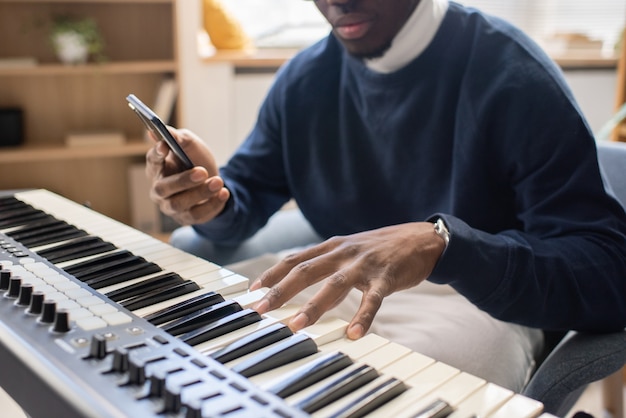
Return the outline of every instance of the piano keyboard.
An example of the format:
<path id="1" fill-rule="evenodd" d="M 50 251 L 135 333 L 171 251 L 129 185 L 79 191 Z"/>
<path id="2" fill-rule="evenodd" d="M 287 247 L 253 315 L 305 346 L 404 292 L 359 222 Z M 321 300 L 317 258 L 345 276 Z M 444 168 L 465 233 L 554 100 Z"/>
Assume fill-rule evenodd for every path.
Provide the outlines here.
<path id="1" fill-rule="evenodd" d="M 0 195 L 0 290 L 5 296 L 0 298 L 0 383 L 31 416 L 98 417 L 299 417 L 374 417 L 529 418 L 544 417 L 541 404 L 372 334 L 354 342 L 344 338 L 346 323 L 331 317 L 294 334 L 284 324 L 297 312 L 297 306 L 288 305 L 262 316 L 250 309 L 263 291 L 248 292 L 248 279 L 221 267 L 183 252 L 87 208 L 43 189 Z"/>

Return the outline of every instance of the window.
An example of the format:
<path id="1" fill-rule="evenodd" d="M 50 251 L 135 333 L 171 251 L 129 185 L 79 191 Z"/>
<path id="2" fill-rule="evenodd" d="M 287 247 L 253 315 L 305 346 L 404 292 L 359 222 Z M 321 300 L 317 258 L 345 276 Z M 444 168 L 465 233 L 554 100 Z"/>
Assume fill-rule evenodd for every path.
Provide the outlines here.
<path id="1" fill-rule="evenodd" d="M 605 52 L 611 51 L 618 40 L 626 21 L 626 0 L 457 0 L 462 4 L 480 9 L 487 13 L 502 17 L 522 29 L 540 43 L 545 45 L 547 39 L 556 33 L 581 33 L 600 42 Z M 325 35 L 328 31 L 328 26 L 312 2 L 297 0 L 223 0 L 241 22 L 248 33 L 253 37 L 262 41 L 274 37 L 278 43 L 281 35 L 284 42 L 305 45 Z"/>
<path id="2" fill-rule="evenodd" d="M 618 41 L 626 22 L 626 0 L 459 0 L 460 3 L 480 9 L 487 13 L 502 17 L 522 29 L 541 44 L 545 45 L 547 41 L 557 33 L 579 33 L 599 42 L 605 52 L 611 52 Z"/>

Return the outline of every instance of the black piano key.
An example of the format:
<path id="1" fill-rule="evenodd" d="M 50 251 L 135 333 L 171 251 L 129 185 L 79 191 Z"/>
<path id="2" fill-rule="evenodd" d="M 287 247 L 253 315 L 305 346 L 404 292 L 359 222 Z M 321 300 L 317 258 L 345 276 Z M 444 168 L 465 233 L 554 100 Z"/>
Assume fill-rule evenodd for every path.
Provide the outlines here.
<path id="1" fill-rule="evenodd" d="M 88 285 L 94 289 L 98 289 L 112 285 L 122 283 L 132 279 L 138 278 L 162 271 L 160 267 L 154 263 L 150 262 L 129 266 L 125 268 L 109 273 L 103 275 L 96 278 L 84 281 Z"/>
<path id="2" fill-rule="evenodd" d="M 78 259 L 94 255 L 101 254 L 105 252 L 111 251 L 117 249 L 113 244 L 106 242 L 102 242 L 100 243 L 94 243 L 84 247 L 70 251 L 60 253 L 46 257 L 45 258 L 54 264 Z"/>
<path id="3" fill-rule="evenodd" d="M 191 293 L 200 289 L 199 285 L 191 280 L 188 280 L 173 286 L 160 288 L 144 294 L 143 295 L 134 297 L 121 302 L 120 304 L 129 310 L 134 310 L 153 305 L 154 304 L 180 296 Z"/>
<path id="4" fill-rule="evenodd" d="M 77 238 L 52 247 L 37 251 L 38 254 L 53 263 L 58 263 L 110 251 L 117 249 L 113 244 L 104 241 L 98 237 L 90 236 Z"/>
<path id="5" fill-rule="evenodd" d="M 42 250 L 38 251 L 39 254 L 44 255 L 54 254 L 54 253 L 72 250 L 94 244 L 104 242 L 102 239 L 96 236 L 90 236 L 85 237 L 58 244 Z"/>
<path id="6" fill-rule="evenodd" d="M 12 231 L 6 232 L 7 235 L 18 241 L 29 237 L 43 234 L 47 231 L 56 231 L 64 228 L 71 227 L 66 222 L 55 218 L 45 218 L 40 221 L 33 222 L 25 225 Z"/>
<path id="7" fill-rule="evenodd" d="M 315 383 L 340 371 L 353 364 L 352 359 L 344 353 L 338 352 L 333 352 L 318 358 L 302 366 L 289 375 L 288 377 L 268 388 L 267 391 L 283 398 L 290 396 L 310 386 Z"/>
<path id="8" fill-rule="evenodd" d="M 408 388 L 403 382 L 395 378 L 391 377 L 352 401 L 347 405 L 330 415 L 330 418 L 354 418 L 363 417 L 406 391 Z"/>
<path id="9" fill-rule="evenodd" d="M 15 239 L 23 245 L 29 248 L 38 247 L 85 236 L 89 235 L 85 231 L 74 228 L 68 228 L 68 229 L 61 231 L 44 234 L 25 239 Z"/>
<path id="10" fill-rule="evenodd" d="M 159 325 L 171 321 L 200 310 L 224 301 L 224 297 L 215 292 L 209 292 L 197 296 L 158 311 L 144 317 L 144 319 L 155 325 Z"/>
<path id="11" fill-rule="evenodd" d="M 102 268 L 117 260 L 121 260 L 130 257 L 137 257 L 126 250 L 120 250 L 115 252 L 109 253 L 80 262 L 64 268 L 64 271 L 76 277 L 81 277 L 94 271 L 100 271 Z"/>
<path id="12" fill-rule="evenodd" d="M 413 418 L 444 418 L 450 415 L 454 412 L 454 408 L 443 400 L 438 399 L 413 416 Z"/>
<path id="13" fill-rule="evenodd" d="M 130 271 L 135 268 L 147 265 L 149 263 L 143 258 L 132 254 L 121 258 L 117 258 L 111 261 L 105 262 L 93 267 L 74 274 L 74 277 L 82 281 L 87 282 L 94 280 L 117 275 L 127 271 Z"/>
<path id="14" fill-rule="evenodd" d="M 310 414 L 351 393 L 355 390 L 372 381 L 379 376 L 376 370 L 372 367 L 368 365 L 363 365 L 353 369 L 348 370 L 329 382 L 325 385 L 295 405 L 298 408 Z"/>
<path id="15" fill-rule="evenodd" d="M 28 224 L 29 223 L 38 221 L 47 218 L 55 219 L 52 216 L 40 211 L 31 211 L 26 213 L 17 215 L 4 219 L 0 219 L 0 228 L 5 229 L 11 228 Z"/>
<path id="16" fill-rule="evenodd" d="M 262 319 L 261 315 L 257 312 L 251 309 L 245 309 L 211 323 L 188 333 L 179 336 L 179 339 L 192 346 L 210 340 L 254 323 L 260 322 Z"/>
<path id="17" fill-rule="evenodd" d="M 211 354 L 210 357 L 221 363 L 225 363 L 236 359 L 287 338 L 291 337 L 293 334 L 289 327 L 281 323 L 276 323 L 264 328 L 263 328 L 235 341 L 227 346 Z"/>
<path id="18" fill-rule="evenodd" d="M 13 196 L 8 196 L 0 198 L 0 213 L 4 211 L 9 210 L 16 208 L 21 208 L 28 207 L 30 208 L 31 206 L 18 199 Z"/>
<path id="19" fill-rule="evenodd" d="M 187 315 L 162 326 L 162 329 L 174 336 L 186 333 L 234 313 L 242 310 L 242 307 L 236 302 L 232 300 L 227 300 L 194 313 Z"/>
<path id="20" fill-rule="evenodd" d="M 51 215 L 47 215 L 43 211 L 36 209 L 26 206 L 28 207 L 18 208 L 20 207 L 11 208 L 0 213 L 0 221 L 3 221 L 11 219 L 16 219 L 25 216 L 42 213 L 50 217 L 52 217 Z"/>
<path id="21" fill-rule="evenodd" d="M 290 363 L 316 353 L 318 351 L 316 343 L 310 337 L 305 334 L 295 334 L 287 340 L 280 342 L 275 345 L 262 350 L 256 355 L 234 366 L 232 370 L 246 377 L 251 377 L 256 375 Z"/>
<path id="22" fill-rule="evenodd" d="M 181 283 L 185 280 L 175 273 L 170 272 L 168 273 L 162 274 L 122 288 L 106 293 L 105 296 L 112 300 L 117 302 L 149 292 L 160 288 L 167 287 Z"/>

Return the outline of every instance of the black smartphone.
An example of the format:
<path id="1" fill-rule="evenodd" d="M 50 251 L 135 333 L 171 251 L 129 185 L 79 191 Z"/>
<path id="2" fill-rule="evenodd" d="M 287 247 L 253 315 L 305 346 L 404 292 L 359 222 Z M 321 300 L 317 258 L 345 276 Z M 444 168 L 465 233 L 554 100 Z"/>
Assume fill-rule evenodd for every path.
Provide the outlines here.
<path id="1" fill-rule="evenodd" d="M 163 140 L 167 144 L 170 149 L 182 163 L 185 170 L 191 169 L 195 166 L 190 159 L 175 139 L 168 130 L 166 126 L 159 117 L 152 110 L 133 94 L 129 94 L 126 99 L 130 108 L 137 114 L 148 130 L 149 130 L 154 134 L 156 138 Z"/>

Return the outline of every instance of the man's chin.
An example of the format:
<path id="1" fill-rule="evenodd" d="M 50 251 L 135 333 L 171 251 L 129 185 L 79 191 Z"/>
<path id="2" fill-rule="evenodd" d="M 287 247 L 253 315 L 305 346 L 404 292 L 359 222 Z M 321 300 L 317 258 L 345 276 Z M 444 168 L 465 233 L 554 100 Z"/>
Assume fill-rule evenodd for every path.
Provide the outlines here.
<path id="1" fill-rule="evenodd" d="M 370 49 L 362 48 L 351 47 L 346 44 L 346 48 L 349 54 L 356 58 L 365 60 L 372 59 L 380 58 L 388 51 L 391 46 L 391 42 L 390 42 L 376 48 L 368 48 Z"/>

